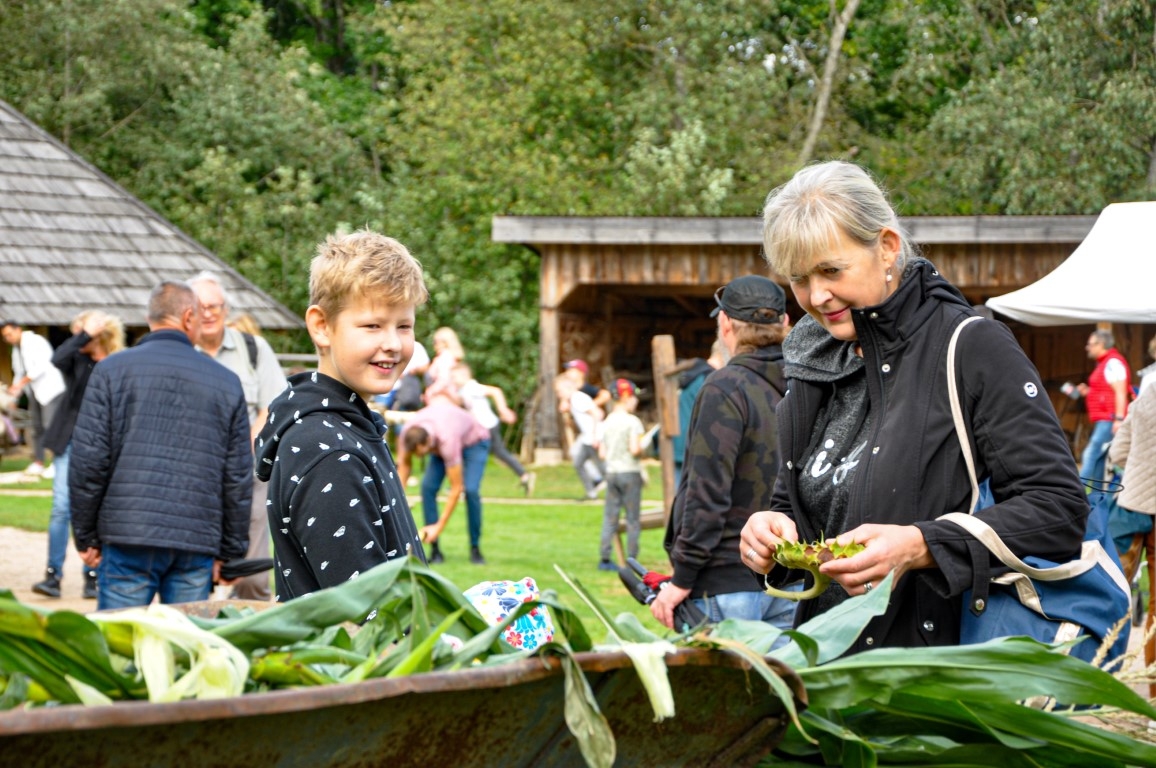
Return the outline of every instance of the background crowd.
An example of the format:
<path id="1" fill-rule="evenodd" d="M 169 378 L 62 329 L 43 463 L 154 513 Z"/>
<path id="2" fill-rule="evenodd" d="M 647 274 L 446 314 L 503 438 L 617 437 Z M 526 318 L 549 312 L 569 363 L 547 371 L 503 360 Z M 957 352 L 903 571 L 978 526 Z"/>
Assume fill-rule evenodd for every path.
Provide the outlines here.
<path id="1" fill-rule="evenodd" d="M 792 325 L 783 288 L 764 275 L 739 275 L 714 294 L 717 338 L 707 358 L 681 364 L 678 385 L 679 432 L 672 448 L 677 485 L 663 540 L 671 569 L 650 609 L 657 620 L 670 627 L 687 600 L 712 621 L 741 617 L 788 628 L 894 576 L 892 606 L 859 639 L 860 646 L 958 643 L 961 595 L 988 583 L 993 571 L 986 551 L 942 514 L 973 511 L 1019 556 L 1040 555 L 1061 562 L 1078 550 L 1088 510 L 1085 483 L 1123 477 L 1122 510 L 1150 517 L 1156 513 L 1147 368 L 1137 386 L 1109 330 L 1095 330 L 1086 341 L 1091 374 L 1065 391 L 1085 401 L 1090 433 L 1078 467 L 1038 373 L 1004 325 L 988 319 L 955 339 L 976 310 L 915 248 L 879 185 L 862 167 L 839 161 L 808 166 L 766 198 L 763 247 L 774 272 L 785 277 L 802 314 Z M 45 577 L 33 590 L 59 598 L 69 533 L 84 563 L 83 594 L 103 608 L 205 599 L 216 584 L 231 585 L 234 598 L 288 600 L 352 578 L 379 562 L 410 554 L 435 565 L 446 559 L 439 540 L 464 496 L 470 563 L 484 566 L 482 482 L 492 455 L 511 470 L 526 496 L 534 491 L 535 476 L 504 443 L 502 428 L 519 418 L 500 387 L 475 379 L 466 347 L 448 325 L 432 332 L 432 357 L 415 338 L 417 310 L 428 298 L 421 265 L 394 239 L 365 230 L 326 238 L 311 265 L 306 323 L 317 354 L 317 367 L 285 377 L 275 353 L 248 317 L 232 318 L 225 285 L 211 272 L 156 285 L 146 308 L 149 333 L 127 350 L 121 321 L 96 310 L 78 314 L 59 349 L 15 320 L 0 321 L 15 376 L 6 394 L 26 400 L 32 456 L 28 476 L 52 475 L 53 501 Z M 613 572 L 612 541 L 624 525 L 626 559 L 639 557 L 644 456 L 653 436 L 638 415 L 640 388 L 626 377 L 593 382 L 585 359 L 567 360 L 551 382 L 584 501 L 605 496 L 596 567 Z M 813 578 L 774 562 L 780 544 L 825 540 L 865 545 L 857 555 L 825 563 L 820 570 L 838 585 L 797 609 L 789 594 Z M 423 524 L 416 525 L 404 493 L 419 474 Z M 942 379 L 944 347 L 958 355 L 958 382 Z M 963 430 L 953 422 L 945 390 L 961 391 Z M 982 480 L 988 498 L 971 510 L 969 472 Z"/>

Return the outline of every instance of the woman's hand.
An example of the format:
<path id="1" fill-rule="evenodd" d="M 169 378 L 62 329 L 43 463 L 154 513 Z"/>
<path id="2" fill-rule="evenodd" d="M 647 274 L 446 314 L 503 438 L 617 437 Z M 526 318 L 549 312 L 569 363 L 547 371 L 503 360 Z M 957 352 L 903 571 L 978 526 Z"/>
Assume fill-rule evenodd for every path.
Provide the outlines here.
<path id="1" fill-rule="evenodd" d="M 741 556 L 744 563 L 757 572 L 767 574 L 774 565 L 773 556 L 776 548 L 781 541 L 798 541 L 797 530 L 793 520 L 783 513 L 771 511 L 755 512 L 748 520 L 741 533 Z"/>
<path id="2" fill-rule="evenodd" d="M 849 595 L 858 595 L 870 590 L 865 585 L 875 586 L 891 572 L 895 573 L 893 587 L 908 570 L 932 567 L 934 563 L 920 529 L 915 526 L 865 524 L 838 536 L 836 541 L 841 544 L 856 542 L 864 545 L 865 549 L 852 557 L 833 560 L 820 566 L 820 572 L 838 582 Z"/>

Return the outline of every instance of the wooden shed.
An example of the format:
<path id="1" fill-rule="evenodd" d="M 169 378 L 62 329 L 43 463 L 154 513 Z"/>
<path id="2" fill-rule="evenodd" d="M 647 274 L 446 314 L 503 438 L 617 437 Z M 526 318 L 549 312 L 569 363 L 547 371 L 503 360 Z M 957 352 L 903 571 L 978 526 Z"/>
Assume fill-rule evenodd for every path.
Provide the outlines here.
<path id="1" fill-rule="evenodd" d="M 715 290 L 738 275 L 769 272 L 762 255 L 760 218 L 586 218 L 495 216 L 491 233 L 495 242 L 526 244 L 541 258 L 539 370 L 541 399 L 534 438 L 537 455 L 546 460 L 561 444 L 552 387 L 548 386 L 564 360 L 587 359 L 594 382 L 619 373 L 651 382 L 651 338 L 665 333 L 674 337 L 678 358 L 705 357 L 715 336 L 715 321 L 709 317 Z M 978 216 L 974 217 L 910 217 L 902 222 L 927 257 L 976 305 L 1036 281 L 1064 261 L 1089 232 L 1096 216 Z M 1093 368 L 1083 349 L 1093 325 L 1034 327 L 1007 322 L 1037 367 L 1070 434 L 1077 431 L 1082 416 L 1058 390 L 1063 381 L 1083 381 Z M 1146 364 L 1146 345 L 1156 326 L 1115 326 L 1117 344 L 1136 370 Z M 788 293 L 790 315 L 797 318 L 801 312 Z"/>
<path id="2" fill-rule="evenodd" d="M 302 328 L 303 321 L 233 269 L 8 104 L 0 100 L 0 315 L 48 333 L 54 341 L 67 336 L 68 323 L 82 310 L 101 309 L 120 317 L 129 328 L 144 329 L 146 303 L 152 287 L 164 279 L 185 279 L 204 269 L 216 272 L 229 292 L 232 311 L 250 313 L 264 329 Z M 10 373 L 7 353 L 0 356 L 0 380 Z"/>

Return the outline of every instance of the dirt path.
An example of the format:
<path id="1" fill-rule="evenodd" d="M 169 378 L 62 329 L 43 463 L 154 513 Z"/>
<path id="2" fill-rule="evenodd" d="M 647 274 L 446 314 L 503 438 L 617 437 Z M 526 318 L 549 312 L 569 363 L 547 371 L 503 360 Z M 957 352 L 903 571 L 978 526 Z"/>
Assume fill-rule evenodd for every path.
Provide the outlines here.
<path id="1" fill-rule="evenodd" d="M 20 601 L 28 604 L 54 609 L 64 609 L 86 612 L 95 610 L 96 600 L 85 600 L 80 597 L 83 584 L 81 560 L 75 549 L 70 546 L 66 553 L 61 599 L 51 599 L 32 592 L 30 587 L 43 578 L 47 556 L 47 533 L 36 533 L 8 527 L 0 527 L 0 587 L 10 589 Z"/>

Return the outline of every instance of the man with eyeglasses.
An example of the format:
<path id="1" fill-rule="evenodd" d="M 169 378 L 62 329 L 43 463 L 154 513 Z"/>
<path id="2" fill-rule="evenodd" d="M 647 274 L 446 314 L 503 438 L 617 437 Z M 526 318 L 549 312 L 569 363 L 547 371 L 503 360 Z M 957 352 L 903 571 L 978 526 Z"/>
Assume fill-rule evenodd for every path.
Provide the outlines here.
<path id="1" fill-rule="evenodd" d="M 133 348 L 111 355 L 93 368 L 71 439 L 68 478 L 74 541 L 86 566 L 98 569 L 97 610 L 149 605 L 158 595 L 163 604 L 207 600 L 223 563 L 242 557 L 247 549 L 253 466 L 244 394 L 237 376 L 193 349 L 202 317 L 194 290 L 184 282 L 166 281 L 154 287 L 149 298 L 147 318 L 150 332 Z"/>
<path id="2" fill-rule="evenodd" d="M 196 293 L 201 309 L 201 325 L 196 347 L 236 374 L 240 380 L 245 394 L 251 433 L 250 445 L 265 424 L 270 403 L 286 388 L 286 379 L 271 347 L 264 338 L 242 332 L 228 326 L 229 303 L 227 294 L 218 276 L 205 270 L 188 281 Z M 270 556 L 268 517 L 266 509 L 267 483 L 255 479 L 253 490 L 250 518 L 248 559 L 264 559 Z M 236 581 L 231 596 L 235 598 L 268 601 L 272 597 L 269 574 L 261 572 Z"/>

